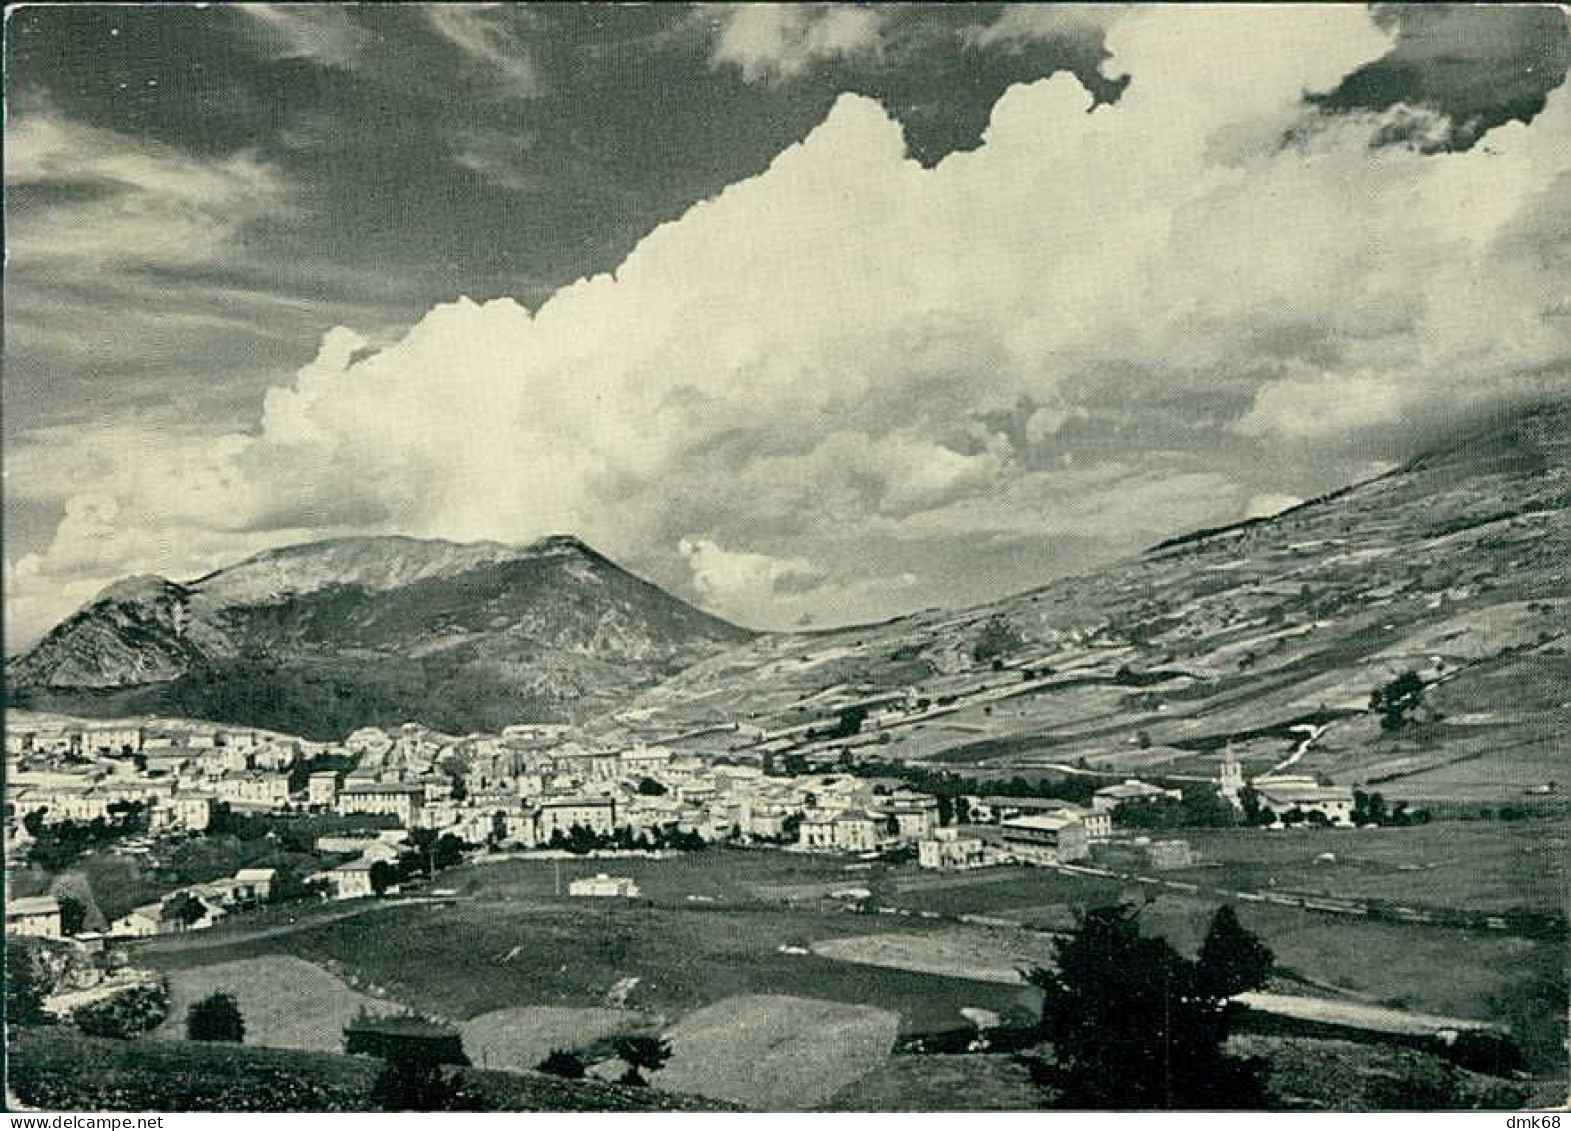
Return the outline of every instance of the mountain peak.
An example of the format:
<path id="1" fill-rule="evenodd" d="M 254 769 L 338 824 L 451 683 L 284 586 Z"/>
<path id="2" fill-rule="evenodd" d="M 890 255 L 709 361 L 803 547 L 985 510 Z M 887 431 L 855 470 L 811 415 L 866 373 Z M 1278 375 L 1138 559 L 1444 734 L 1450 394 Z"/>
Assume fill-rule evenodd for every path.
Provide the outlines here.
<path id="1" fill-rule="evenodd" d="M 10 667 L 12 700 L 95 713 L 114 706 L 262 726 L 321 738 L 411 717 L 458 732 L 540 718 L 559 720 L 613 709 L 631 693 L 753 634 L 697 609 L 621 568 L 572 535 L 554 534 L 523 546 L 390 536 L 347 537 L 271 549 L 182 585 L 159 577 L 124 578 L 56 628 Z"/>
<path id="2" fill-rule="evenodd" d="M 157 574 L 138 574 L 119 579 L 100 590 L 88 603 L 87 607 L 108 603 L 125 604 L 150 604 L 166 600 L 178 600 L 186 595 L 185 587 Z"/>

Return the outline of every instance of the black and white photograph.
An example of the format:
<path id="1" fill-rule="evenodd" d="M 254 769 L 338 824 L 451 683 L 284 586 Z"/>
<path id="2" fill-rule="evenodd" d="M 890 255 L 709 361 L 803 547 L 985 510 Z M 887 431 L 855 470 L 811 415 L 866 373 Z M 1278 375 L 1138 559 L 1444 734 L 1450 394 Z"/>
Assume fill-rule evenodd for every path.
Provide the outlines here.
<path id="1" fill-rule="evenodd" d="M 98 1112 L 115 1131 L 180 1127 L 179 1113 L 768 1113 L 861 1113 L 1492 1112 L 1490 1127 L 1569 1103 L 1571 935 L 1571 8 L 1540 4 L 530 3 L 85 3 L 11 3 L 5 10 L 3 469 L 5 1105 L 14 1128 Z"/>

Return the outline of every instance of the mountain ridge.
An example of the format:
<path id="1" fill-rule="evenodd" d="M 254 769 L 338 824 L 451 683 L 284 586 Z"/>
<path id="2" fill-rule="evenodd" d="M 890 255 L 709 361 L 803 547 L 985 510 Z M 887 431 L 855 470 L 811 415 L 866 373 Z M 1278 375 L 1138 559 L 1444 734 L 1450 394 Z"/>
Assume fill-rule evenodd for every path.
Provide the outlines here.
<path id="1" fill-rule="evenodd" d="M 717 648 L 747 640 L 753 633 L 693 607 L 629 573 L 572 535 L 552 535 L 521 546 L 388 536 L 335 539 L 271 549 L 186 583 L 145 574 L 114 582 L 8 665 L 8 701 L 16 705 L 49 705 L 99 714 L 129 706 L 263 725 L 289 723 L 314 736 L 330 728 L 427 715 L 435 722 L 518 721 L 542 715 L 574 717 L 613 702 L 629 688 L 644 685 Z"/>
<path id="2" fill-rule="evenodd" d="M 87 658 L 66 649 L 64 679 L 32 653 L 11 670 L 23 677 L 25 705 L 66 710 L 152 704 L 167 712 L 318 732 L 410 718 L 461 732 L 545 715 L 566 720 L 629 718 L 650 733 L 745 720 L 768 728 L 797 722 L 809 701 L 840 685 L 871 689 L 973 681 L 975 639 L 989 619 L 1010 621 L 1030 668 L 1083 667 L 1106 692 L 1082 689 L 1073 711 L 1047 695 L 1011 729 L 986 716 L 967 724 L 1012 756 L 1054 748 L 1093 758 L 1109 744 L 1144 740 L 1185 749 L 1290 727 L 1325 712 L 1362 715 L 1372 686 L 1405 667 L 1423 668 L 1458 718 L 1507 718 L 1510 742 L 1529 745 L 1571 729 L 1553 677 L 1571 675 L 1565 656 L 1571 493 L 1571 405 L 1555 402 L 1519 408 L 1467 426 L 1391 470 L 1266 517 L 1176 536 L 1122 561 L 963 610 L 923 610 L 873 624 L 800 633 L 752 633 L 695 609 L 619 568 L 571 535 L 554 535 L 520 547 L 413 539 L 338 539 L 270 550 L 185 585 L 143 576 L 109 586 L 105 610 L 80 609 L 39 646 L 80 619 Z M 1167 713 L 1127 710 L 1128 679 L 1117 671 L 1182 670 L 1185 684 L 1136 696 Z M 1523 683 L 1519 714 L 1486 710 L 1508 677 Z M 1433 732 L 1468 758 L 1483 737 L 1455 727 Z M 410 556 L 395 568 L 356 560 L 370 546 Z M 120 674 L 93 686 L 95 650 Z M 277 571 L 312 561 L 283 593 Z M 936 739 L 909 753 L 950 755 Z M 282 701 L 287 709 L 257 711 L 256 702 Z M 227 591 L 246 600 L 212 608 Z M 1094 702 L 1093 724 L 1074 713 Z"/>
<path id="3" fill-rule="evenodd" d="M 1080 767 L 1075 772 L 1199 774 L 1215 779 L 1217 753 L 1231 742 L 1256 773 L 1285 763 L 1340 779 L 1414 781 L 1485 796 L 1567 778 L 1562 745 L 1571 734 L 1571 439 L 1571 404 L 1554 402 L 1519 408 L 1465 429 L 1386 472 L 1266 517 L 1177 536 L 1121 561 L 965 609 L 928 611 L 813 637 L 767 636 L 700 662 L 636 697 L 624 717 L 671 734 L 741 718 L 776 734 L 825 716 L 825 703 L 910 687 L 934 705 L 919 725 L 884 724 L 871 739 L 880 758 L 980 768 Z M 1410 726 L 1386 731 L 1369 708 L 1373 690 L 1407 669 L 1419 672 L 1426 685 L 1426 712 Z M 979 650 L 992 621 L 1003 621 L 1002 646 L 979 661 Z M 1305 726 L 1317 735 L 1308 754 L 1296 750 Z"/>

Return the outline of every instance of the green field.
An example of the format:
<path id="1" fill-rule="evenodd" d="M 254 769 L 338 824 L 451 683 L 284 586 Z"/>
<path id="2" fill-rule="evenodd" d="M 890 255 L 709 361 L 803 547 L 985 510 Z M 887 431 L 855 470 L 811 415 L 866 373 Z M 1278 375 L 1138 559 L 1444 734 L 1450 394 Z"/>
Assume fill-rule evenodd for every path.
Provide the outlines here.
<path id="1" fill-rule="evenodd" d="M 674 855 L 664 859 L 632 857 L 608 859 L 583 858 L 552 860 L 521 858 L 463 866 L 443 873 L 438 886 L 491 900 L 553 899 L 559 892 L 564 898 L 571 880 L 601 873 L 632 877 L 640 886 L 642 898 L 661 905 L 712 902 L 731 904 L 788 903 L 822 892 L 867 884 L 869 875 L 883 874 L 888 868 L 855 862 L 843 857 L 773 851 L 712 848 L 703 852 Z"/>
<path id="2" fill-rule="evenodd" d="M 1022 866 L 1001 866 L 961 874 L 923 872 L 913 868 L 876 876 L 871 883 L 876 903 L 949 916 L 980 914 L 1028 922 L 1051 910 L 1115 903 L 1127 885 L 1117 880 Z"/>
<path id="3" fill-rule="evenodd" d="M 699 910 L 541 902 L 526 904 L 479 900 L 451 906 L 422 905 L 393 908 L 382 914 L 335 921 L 291 934 L 213 949 L 145 952 L 143 960 L 168 969 L 284 952 L 344 971 L 359 986 L 376 988 L 419 1009 L 462 1020 L 500 1008 L 528 1005 L 598 1006 L 623 979 L 639 979 L 624 1003 L 630 1008 L 674 1018 L 727 997 L 744 994 L 780 994 L 875 1006 L 899 1013 L 904 1031 L 927 1031 L 965 1024 L 958 1010 L 971 1005 L 1005 1013 L 1034 1008 L 1035 990 L 861 966 L 816 956 L 779 953 L 781 945 L 866 932 L 867 918 L 845 914 L 746 910 Z"/>
<path id="4" fill-rule="evenodd" d="M 1534 1072 L 1565 1074 L 1565 955 L 1564 944 L 1427 926 L 1378 922 L 1321 915 L 1266 905 L 1242 904 L 1237 907 L 1240 920 L 1273 948 L 1279 970 L 1303 980 L 1323 993 L 1431 1013 L 1507 1024 Z M 1189 952 L 1198 948 L 1215 902 L 1162 895 L 1141 911 L 1144 929 Z"/>
<path id="5" fill-rule="evenodd" d="M 171 1008 L 169 1017 L 156 1034 L 167 1039 L 184 1039 L 187 1012 L 193 1004 L 218 991 L 234 996 L 245 1021 L 247 1042 L 262 1046 L 324 1052 L 342 1051 L 344 1027 L 361 1012 L 394 1013 L 400 1010 L 394 1005 L 357 992 L 319 967 L 291 956 L 273 955 L 246 960 L 183 968 L 170 972 Z"/>
<path id="6" fill-rule="evenodd" d="M 286 934 L 227 942 L 225 931 L 138 948 L 138 961 L 173 970 L 268 955 L 293 955 L 332 970 L 356 989 L 460 1021 L 525 1007 L 627 1008 L 660 1028 L 729 998 L 772 995 L 874 1007 L 897 1014 L 902 1034 L 950 1029 L 965 1023 L 961 1010 L 970 1006 L 1022 1018 L 1036 1009 L 1035 989 L 780 950 L 863 936 L 930 937 L 939 953 L 959 936 L 951 916 L 974 914 L 1062 928 L 1079 908 L 1147 894 L 1118 880 L 1018 867 L 949 875 L 883 865 L 864 870 L 843 859 L 782 853 L 717 850 L 668 860 L 562 861 L 561 880 L 598 871 L 635 876 L 656 902 L 556 898 L 557 863 L 522 859 L 471 865 L 445 873 L 440 883 L 462 894 L 451 904 L 376 904 L 376 914 L 312 922 L 333 908 L 314 910 Z M 1508 1024 L 1536 1072 L 1564 1069 L 1564 947 L 1501 934 L 1369 921 L 1241 902 L 1239 914 L 1273 948 L 1290 990 L 1365 1001 L 1399 1003 L 1416 1010 Z M 1540 841 L 1544 830 L 1462 822 L 1418 829 L 1284 834 L 1194 834 L 1205 851 L 1238 856 L 1237 868 L 1310 865 L 1323 837 L 1368 847 L 1370 876 L 1411 852 L 1439 850 L 1453 834 L 1477 854 L 1506 869 L 1513 836 Z M 1141 913 L 1147 930 L 1192 951 L 1221 899 L 1172 893 L 1159 896 Z M 872 888 L 874 905 L 904 908 L 909 915 L 862 915 L 821 909 L 819 897 L 825 890 L 854 886 Z M 1202 869 L 1214 884 L 1233 869 Z M 1034 951 L 1050 956 L 1050 942 L 1038 935 Z M 1011 951 L 1010 940 L 999 936 L 1000 955 Z"/>
<path id="7" fill-rule="evenodd" d="M 1382 899 L 1406 904 L 1496 912 L 1518 907 L 1549 911 L 1565 908 L 1568 823 L 1556 818 L 1518 821 L 1450 821 L 1405 828 L 1254 830 L 1184 830 L 1206 866 L 1172 875 L 1198 884 L 1250 891 L 1284 890 L 1356 899 Z M 1316 862 L 1322 853 L 1333 853 L 1336 862 Z"/>

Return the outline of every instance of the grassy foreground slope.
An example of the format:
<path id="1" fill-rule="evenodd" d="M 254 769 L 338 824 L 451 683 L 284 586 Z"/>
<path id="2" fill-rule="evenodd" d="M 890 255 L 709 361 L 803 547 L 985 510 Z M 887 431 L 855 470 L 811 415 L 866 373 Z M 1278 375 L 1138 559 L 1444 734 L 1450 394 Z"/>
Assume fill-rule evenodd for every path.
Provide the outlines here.
<path id="1" fill-rule="evenodd" d="M 123 1041 L 87 1037 L 63 1027 L 13 1030 L 8 1045 L 8 1087 L 24 1105 L 47 1111 L 238 1111 L 257 1112 L 370 1111 L 369 1092 L 381 1063 L 367 1058 L 217 1044 L 149 1040 Z M 722 1103 L 651 1089 L 635 1089 L 591 1081 L 571 1082 L 539 1074 L 515 1074 L 464 1069 L 466 1089 L 482 1097 L 489 1111 L 685 1111 L 724 1110 Z"/>

